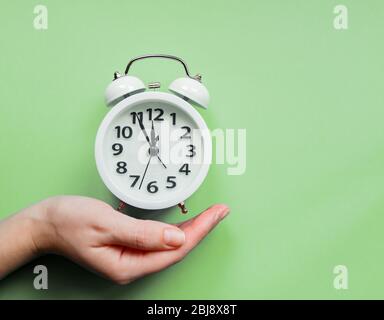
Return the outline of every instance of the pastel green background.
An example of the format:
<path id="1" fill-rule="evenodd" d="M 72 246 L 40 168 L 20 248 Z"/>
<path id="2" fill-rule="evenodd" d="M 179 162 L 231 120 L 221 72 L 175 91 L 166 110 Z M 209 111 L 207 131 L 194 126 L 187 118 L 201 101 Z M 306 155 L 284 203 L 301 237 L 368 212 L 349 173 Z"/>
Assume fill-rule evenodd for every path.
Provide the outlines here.
<path id="1" fill-rule="evenodd" d="M 0 282 L 0 299 L 24 298 L 197 299 L 321 298 L 326 299 L 384 298 L 384 138 L 383 121 L 384 113 L 383 60 L 384 1 L 341 0 L 189 1 L 42 1 L 49 9 L 49 28 L 45 32 L 33 29 L 33 8 L 39 1 L 0 1 L 0 216 L 4 217 L 43 198 L 59 194 L 87 195 L 117 204 L 98 177 L 94 161 L 93 148 L 96 131 L 107 110 L 104 106 L 103 93 L 115 70 L 122 71 L 130 58 L 145 53 L 168 53 L 180 56 L 188 62 L 193 73 L 200 72 L 212 98 L 209 110 L 201 112 L 210 128 L 245 128 L 247 132 L 247 170 L 243 176 L 228 176 L 227 165 L 213 165 L 206 182 L 188 202 L 189 209 L 196 214 L 214 202 L 227 202 L 233 212 L 213 233 L 180 264 L 126 286 L 115 285 L 60 257 L 48 256 L 32 262 Z M 131 71 L 146 81 L 161 81 L 164 87 L 183 72 L 178 64 L 164 61 L 149 61 L 136 64 Z M 36 291 L 33 287 L 33 266 L 44 263 L 49 269 L 49 291 Z M 349 30 L 339 32 L 333 28 L 333 7 L 341 2 L 349 9 Z M 333 289 L 333 268 L 341 263 L 349 269 L 349 290 Z M 175 219 L 178 211 L 174 210 L 168 216 Z"/>

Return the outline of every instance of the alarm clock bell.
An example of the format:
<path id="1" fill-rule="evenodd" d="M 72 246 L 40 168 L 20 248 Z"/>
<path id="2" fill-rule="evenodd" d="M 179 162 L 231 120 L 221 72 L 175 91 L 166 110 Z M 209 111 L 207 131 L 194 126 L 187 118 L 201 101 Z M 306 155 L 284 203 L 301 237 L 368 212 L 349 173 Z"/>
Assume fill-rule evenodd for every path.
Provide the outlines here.
<path id="1" fill-rule="evenodd" d="M 186 77 L 179 78 L 175 80 L 170 84 L 169 89 L 170 91 L 178 96 L 199 106 L 207 109 L 210 98 L 209 93 L 205 86 L 201 82 L 201 75 L 190 76 L 187 66 L 183 60 L 175 56 L 158 54 L 159 55 L 148 55 L 136 57 L 129 62 L 126 68 L 125 73 L 123 76 L 118 72 L 114 72 L 114 79 L 108 86 L 105 93 L 105 98 L 107 106 L 113 106 L 122 100 L 131 95 L 145 91 L 145 86 L 142 80 L 136 77 L 127 75 L 131 65 L 136 61 L 149 58 L 163 58 L 175 60 L 179 62 L 183 65 L 186 75 Z"/>
<path id="2" fill-rule="evenodd" d="M 204 85 L 200 82 L 201 76 L 198 79 L 186 77 L 182 77 L 184 78 L 179 78 L 173 81 L 169 87 L 169 90 L 179 96 L 188 101 L 190 100 L 199 106 L 203 107 L 203 108 L 207 109 L 209 103 L 210 97 L 208 91 Z"/>
<path id="3" fill-rule="evenodd" d="M 131 95 L 134 94 L 145 91 L 145 86 L 143 82 L 139 78 L 132 76 L 126 75 L 122 76 L 116 71 L 114 75 L 114 80 L 110 83 L 106 89 L 105 94 L 105 99 L 107 106 L 111 107 L 115 105 L 122 100 Z"/>

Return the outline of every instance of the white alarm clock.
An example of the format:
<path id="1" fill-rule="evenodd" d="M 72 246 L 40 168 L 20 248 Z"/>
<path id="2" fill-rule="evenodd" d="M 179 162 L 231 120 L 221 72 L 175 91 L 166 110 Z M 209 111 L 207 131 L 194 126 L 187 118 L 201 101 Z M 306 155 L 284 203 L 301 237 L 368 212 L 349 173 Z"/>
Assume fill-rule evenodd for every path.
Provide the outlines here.
<path id="1" fill-rule="evenodd" d="M 122 202 L 138 208 L 151 210 L 168 208 L 182 203 L 196 191 L 202 183 L 207 175 L 211 163 L 212 151 L 211 138 L 206 123 L 193 105 L 207 108 L 209 101 L 209 93 L 201 81 L 201 75 L 191 76 L 185 62 L 178 57 L 167 55 L 144 55 L 133 59 L 129 62 L 123 76 L 116 72 L 113 80 L 106 89 L 105 97 L 108 106 L 113 107 L 104 118 L 97 132 L 95 151 L 96 162 L 98 171 L 105 185 Z M 169 92 L 159 92 L 160 83 L 156 82 L 150 83 L 147 88 L 139 78 L 127 74 L 133 62 L 148 58 L 164 58 L 176 60 L 183 65 L 187 77 L 174 80 L 169 87 Z"/>

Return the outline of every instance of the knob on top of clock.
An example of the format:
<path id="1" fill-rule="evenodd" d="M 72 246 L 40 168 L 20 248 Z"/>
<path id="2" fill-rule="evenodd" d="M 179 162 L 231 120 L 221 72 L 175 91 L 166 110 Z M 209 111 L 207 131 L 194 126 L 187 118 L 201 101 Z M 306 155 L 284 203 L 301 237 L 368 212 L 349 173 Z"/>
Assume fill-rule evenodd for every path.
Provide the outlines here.
<path id="1" fill-rule="evenodd" d="M 163 58 L 175 60 L 179 62 L 183 65 L 186 75 L 186 77 L 179 78 L 175 80 L 170 84 L 169 89 L 170 91 L 184 99 L 206 109 L 208 106 L 210 98 L 209 93 L 205 86 L 201 82 L 201 75 L 190 76 L 186 63 L 181 59 L 175 56 L 159 54 L 154 55 L 146 55 L 137 57 L 131 60 L 128 64 L 125 71 L 125 75 L 121 75 L 117 72 L 115 72 L 113 81 L 108 86 L 105 93 L 106 105 L 112 107 L 122 100 L 129 96 L 145 91 L 146 87 L 142 80 L 134 76 L 128 75 L 129 70 L 132 64 L 136 61 L 148 58 Z"/>

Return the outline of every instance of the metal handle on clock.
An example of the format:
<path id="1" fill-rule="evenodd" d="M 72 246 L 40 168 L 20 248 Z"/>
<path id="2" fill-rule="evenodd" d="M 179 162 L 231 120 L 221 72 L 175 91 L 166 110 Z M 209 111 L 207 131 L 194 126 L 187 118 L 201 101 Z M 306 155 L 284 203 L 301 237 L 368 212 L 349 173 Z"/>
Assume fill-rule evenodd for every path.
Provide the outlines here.
<path id="1" fill-rule="evenodd" d="M 132 64 L 137 61 L 140 60 L 151 58 L 158 58 L 174 60 L 179 62 L 182 64 L 186 74 L 188 77 L 196 80 L 201 81 L 201 76 L 202 75 L 198 74 L 194 76 L 191 76 L 189 72 L 188 67 L 185 61 L 180 58 L 176 56 L 164 54 L 149 54 L 147 55 L 142 55 L 134 58 L 129 61 L 126 67 L 125 71 L 125 75 L 127 75 Z"/>

